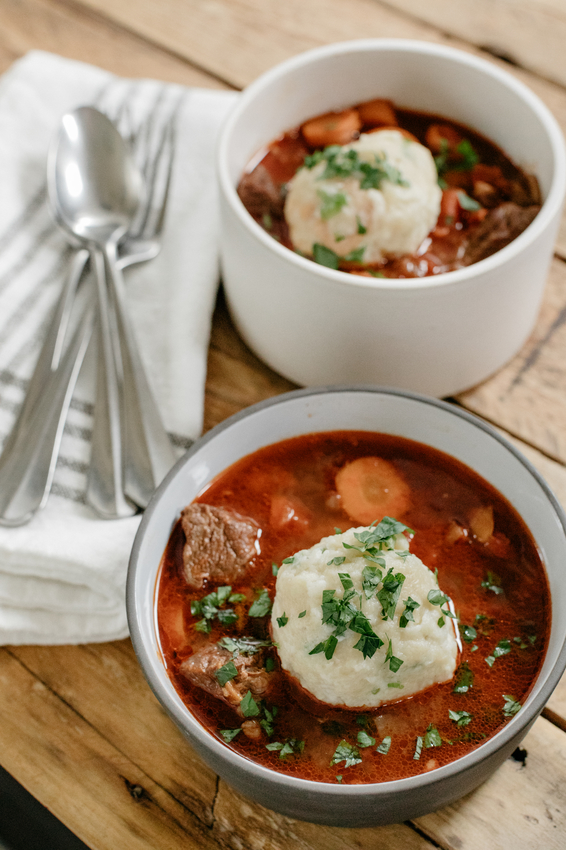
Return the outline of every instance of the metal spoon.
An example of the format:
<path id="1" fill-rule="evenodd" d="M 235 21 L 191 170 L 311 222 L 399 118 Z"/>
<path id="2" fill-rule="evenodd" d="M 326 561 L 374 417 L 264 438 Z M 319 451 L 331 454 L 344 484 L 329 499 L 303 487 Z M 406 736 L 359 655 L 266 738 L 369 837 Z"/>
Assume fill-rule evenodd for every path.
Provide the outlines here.
<path id="1" fill-rule="evenodd" d="M 99 363 L 91 461 L 87 489 L 87 502 L 102 516 L 111 518 L 131 515 L 135 509 L 124 496 L 124 468 L 128 493 L 136 505 L 145 507 L 153 491 L 175 460 L 173 450 L 163 426 L 146 377 L 125 306 L 123 278 L 116 264 L 117 245 L 130 226 L 142 196 L 142 179 L 123 140 L 109 119 L 93 107 L 82 107 L 64 116 L 58 136 L 50 152 L 48 168 L 48 184 L 57 220 L 70 235 L 89 249 L 97 278 Z M 121 428 L 120 389 L 123 389 L 124 421 Z M 121 433 L 125 436 L 125 464 L 122 457 Z"/>

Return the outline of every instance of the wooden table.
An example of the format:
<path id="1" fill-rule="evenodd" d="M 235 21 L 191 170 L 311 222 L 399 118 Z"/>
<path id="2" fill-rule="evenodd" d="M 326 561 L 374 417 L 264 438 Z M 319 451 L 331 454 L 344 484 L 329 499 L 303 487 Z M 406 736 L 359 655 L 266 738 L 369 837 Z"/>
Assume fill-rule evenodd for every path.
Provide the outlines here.
<path id="1" fill-rule="evenodd" d="M 434 850 L 533 850 L 566 848 L 566 680 L 562 681 L 525 740 L 526 764 L 509 759 L 485 785 L 454 805 L 413 822 L 375 829 L 339 830 L 292 821 L 246 801 L 213 774 L 192 751 L 151 695 L 127 640 L 108 645 L 0 648 L 0 763 L 89 846 L 98 850 L 179 850 L 193 847 L 263 850 Z M 0 69 L 30 49 L 39 48 L 97 64 L 121 75 L 155 77 L 190 85 L 240 88 L 277 62 L 310 47 L 334 41 L 367 36 L 408 37 L 453 44 L 499 63 L 537 91 L 566 129 L 566 3 L 555 0 L 407 0 L 160 0 L 0 0 Z M 566 507 L 566 228 L 563 223 L 537 328 L 520 354 L 490 380 L 453 401 L 498 426 L 542 472 Z M 206 429 L 247 405 L 291 388 L 290 384 L 261 364 L 239 339 L 220 298 L 214 320 L 206 392 Z"/>

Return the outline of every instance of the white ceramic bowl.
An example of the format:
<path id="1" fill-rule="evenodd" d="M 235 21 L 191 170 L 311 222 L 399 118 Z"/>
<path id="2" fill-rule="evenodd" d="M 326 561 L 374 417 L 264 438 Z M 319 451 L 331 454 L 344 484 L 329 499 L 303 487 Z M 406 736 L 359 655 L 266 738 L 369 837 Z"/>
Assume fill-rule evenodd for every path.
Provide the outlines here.
<path id="1" fill-rule="evenodd" d="M 217 155 L 222 207 L 221 261 L 229 308 L 240 333 L 255 352 L 274 369 L 299 384 L 370 382 L 410 389 L 440 397 L 454 394 L 486 378 L 518 352 L 531 330 L 539 308 L 562 207 L 566 177 L 564 142 L 557 123 L 538 97 L 509 74 L 469 54 L 435 44 L 398 40 L 361 40 L 322 47 L 292 58 L 263 75 L 245 91 L 223 130 Z M 544 199 L 544 207 L 524 233 L 497 254 L 464 269 L 424 279 L 391 280 L 354 276 L 318 265 L 281 246 L 251 218 L 235 189 L 248 162 L 261 147 L 310 117 L 379 96 L 389 98 L 400 106 L 439 114 L 468 125 L 498 144 L 516 163 L 537 175 Z"/>
<path id="2" fill-rule="evenodd" d="M 323 388 L 286 394 L 248 409 L 222 423 L 197 442 L 161 484 L 144 515 L 131 556 L 127 590 L 128 619 L 134 647 L 145 674 L 158 699 L 205 761 L 224 779 L 249 797 L 290 817 L 339 826 L 363 827 L 406 820 L 449 804 L 481 783 L 511 754 L 542 709 L 566 666 L 566 516 L 536 470 L 490 427 L 477 418 L 443 402 L 395 390 L 372 388 Z M 550 585 L 552 604 L 552 624 L 548 649 L 541 672 L 522 708 L 497 734 L 463 758 L 420 776 L 377 784 L 340 786 L 304 780 L 274 772 L 236 753 L 203 728 L 184 705 L 170 681 L 162 661 L 155 616 L 155 587 L 160 562 L 173 526 L 182 508 L 194 499 L 207 483 L 235 461 L 263 446 L 309 432 L 346 429 L 377 431 L 407 437 L 446 452 L 471 467 L 508 499 L 527 523 L 544 560 Z"/>

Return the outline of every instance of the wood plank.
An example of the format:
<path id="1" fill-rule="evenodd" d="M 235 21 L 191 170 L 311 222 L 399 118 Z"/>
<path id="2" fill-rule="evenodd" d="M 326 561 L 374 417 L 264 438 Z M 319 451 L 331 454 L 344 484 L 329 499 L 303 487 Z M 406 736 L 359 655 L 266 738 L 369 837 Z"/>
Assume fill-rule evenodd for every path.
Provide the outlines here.
<path id="1" fill-rule="evenodd" d="M 480 47 L 486 47 L 526 68 L 566 86 L 566 55 L 564 48 L 566 37 L 566 7 L 562 0 L 474 0 L 473 4 L 465 0 L 430 0 L 426 3 L 416 0 L 387 0 L 388 5 L 428 24 L 439 27 L 442 31 L 463 39 Z"/>
<path id="2" fill-rule="evenodd" d="M 451 806 L 417 820 L 416 824 L 434 841 L 444 848 L 451 850 L 537 850 L 563 850 L 566 831 L 566 787 L 563 774 L 566 769 L 566 734 L 543 718 L 539 718 L 521 745 L 527 752 L 525 767 L 509 758 L 488 781 L 473 792 Z"/>
<path id="3" fill-rule="evenodd" d="M 3 767 L 94 850 L 154 850 L 159 847 L 169 850 L 185 850 L 192 847 L 213 850 L 218 847 L 209 830 L 198 818 L 109 742 L 86 720 L 5 650 L 0 650 L 0 743 Z M 113 700 L 121 698 L 118 691 Z"/>
<path id="4" fill-rule="evenodd" d="M 184 60 L 172 55 L 116 24 L 106 21 L 87 10 L 47 0 L 0 0 L 0 72 L 6 69 L 13 61 L 32 49 L 51 51 L 70 58 L 92 63 L 122 76 L 155 78 L 192 86 L 224 88 L 223 84 L 206 74 L 191 66 Z"/>
<path id="5" fill-rule="evenodd" d="M 96 730 L 114 747 L 159 785 L 164 788 L 209 827 L 212 822 L 212 809 L 217 788 L 216 775 L 206 767 L 165 713 L 147 685 L 130 644 L 130 640 L 107 644 L 57 647 L 20 647 L 11 649 L 11 654 Z"/>
<path id="6" fill-rule="evenodd" d="M 545 454 L 562 462 L 566 462 L 566 424 L 564 400 L 566 396 L 566 266 L 562 260 L 555 260 L 552 265 L 543 303 L 534 331 L 524 347 L 511 361 L 492 377 L 477 387 L 459 396 L 458 400 L 468 409 L 480 415 L 537 448 Z"/>

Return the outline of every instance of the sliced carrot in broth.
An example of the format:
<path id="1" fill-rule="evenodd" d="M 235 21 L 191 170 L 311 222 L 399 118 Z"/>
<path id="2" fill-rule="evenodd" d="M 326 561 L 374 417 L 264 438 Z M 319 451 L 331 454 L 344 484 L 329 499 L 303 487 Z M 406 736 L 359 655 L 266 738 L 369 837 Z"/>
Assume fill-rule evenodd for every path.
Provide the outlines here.
<path id="1" fill-rule="evenodd" d="M 375 99 L 358 105 L 357 110 L 364 126 L 372 127 L 376 127 L 380 125 L 397 125 L 398 123 L 395 110 L 391 101 L 384 99 Z"/>
<path id="2" fill-rule="evenodd" d="M 385 516 L 390 516 L 398 519 L 404 515 L 410 505 L 410 489 L 393 464 L 379 457 L 361 457 L 345 465 L 336 475 L 336 488 L 342 499 L 343 508 L 350 517 L 364 525 L 368 525 L 377 520 L 379 521 Z"/>
<path id="3" fill-rule="evenodd" d="M 362 124 L 358 112 L 354 109 L 348 109 L 338 113 L 330 112 L 306 122 L 301 128 L 303 137 L 312 148 L 321 148 L 331 145 L 344 145 L 354 140 L 358 135 Z"/>

